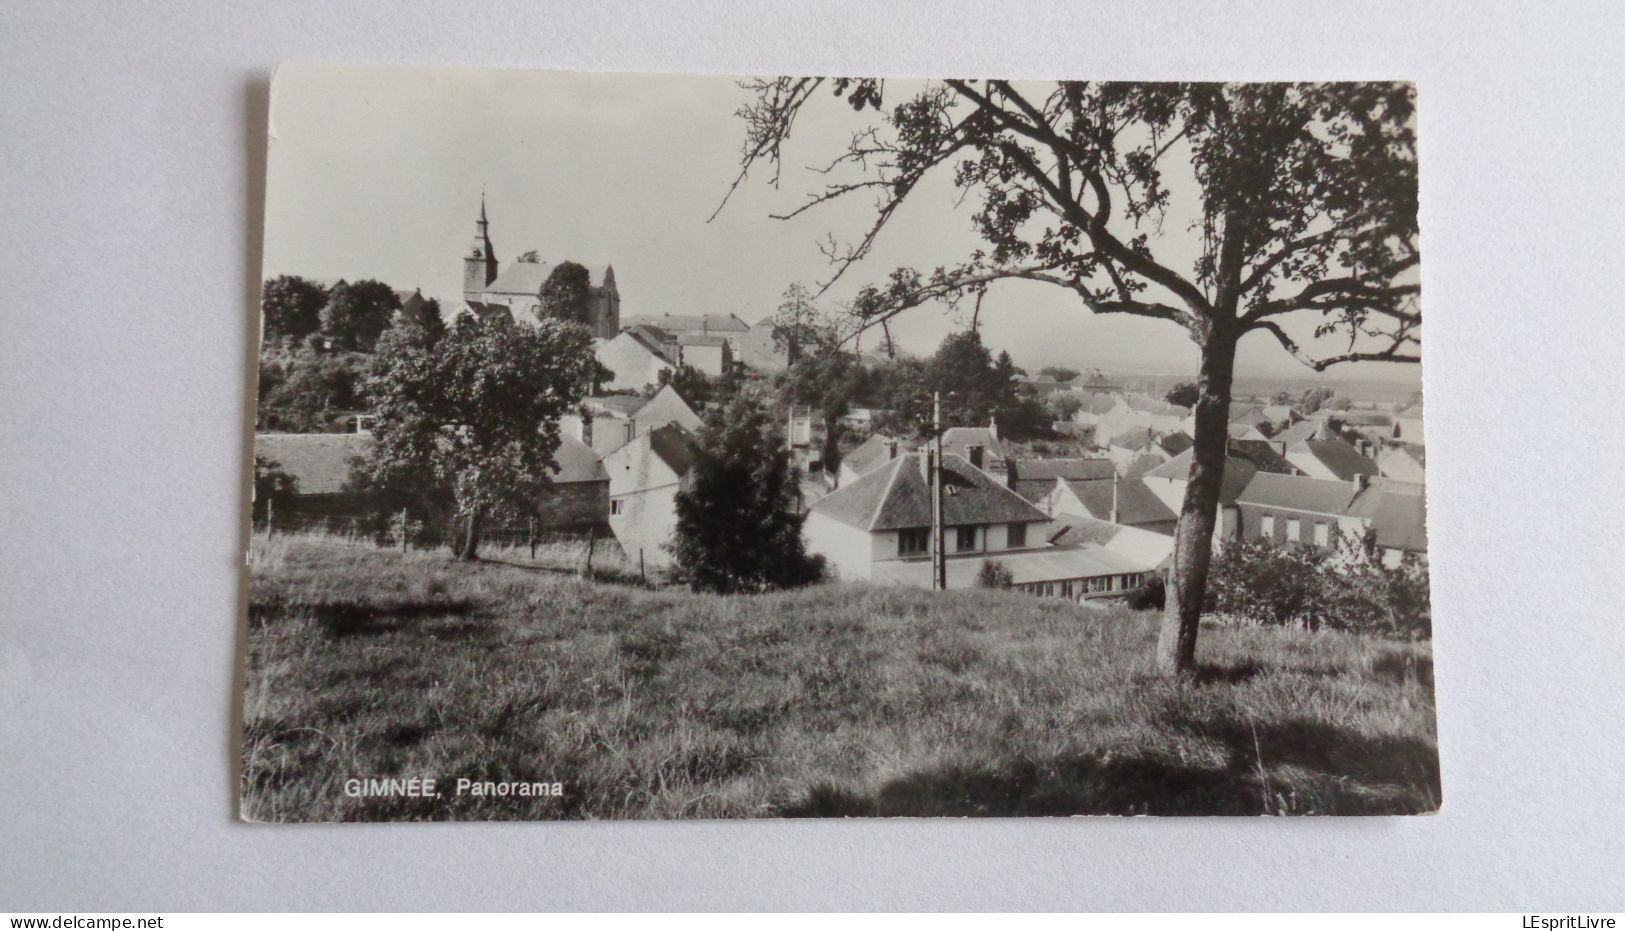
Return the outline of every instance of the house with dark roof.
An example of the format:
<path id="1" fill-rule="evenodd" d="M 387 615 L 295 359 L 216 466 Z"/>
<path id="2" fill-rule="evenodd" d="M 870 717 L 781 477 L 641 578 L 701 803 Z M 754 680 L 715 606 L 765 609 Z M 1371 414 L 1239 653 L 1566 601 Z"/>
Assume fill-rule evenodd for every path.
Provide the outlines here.
<path id="1" fill-rule="evenodd" d="M 1143 479 L 1131 479 L 1114 477 L 1082 481 L 1057 478 L 1042 506 L 1056 523 L 1064 523 L 1069 515 L 1085 515 L 1097 520 L 1136 528 L 1158 534 L 1172 536 L 1177 526 L 1178 513 L 1151 490 Z"/>
<path id="2" fill-rule="evenodd" d="M 1067 389 L 1086 395 L 1104 396 L 1122 393 L 1122 386 L 1106 376 L 1100 369 L 1091 369 L 1077 375 L 1066 383 Z"/>
<path id="3" fill-rule="evenodd" d="M 874 469 L 898 457 L 901 443 L 896 439 L 882 433 L 874 433 L 857 446 L 843 455 L 839 471 L 839 484 L 843 486 L 851 483 Z"/>
<path id="4" fill-rule="evenodd" d="M 560 422 L 561 432 L 587 444 L 601 457 L 652 429 L 669 424 L 675 424 L 695 434 L 702 428 L 702 420 L 669 383 L 649 398 L 636 394 L 605 395 L 590 397 L 582 401 L 581 412 L 565 415 Z"/>
<path id="5" fill-rule="evenodd" d="M 1298 545 L 1328 548 L 1336 546 L 1340 535 L 1367 542 L 1385 565 L 1396 566 L 1407 556 L 1426 559 L 1425 494 L 1420 486 L 1360 476 L 1349 482 L 1262 472 L 1255 475 L 1237 497 L 1240 536 L 1245 539 L 1266 539 L 1280 545 Z"/>
<path id="6" fill-rule="evenodd" d="M 1295 474 L 1298 470 L 1275 451 L 1267 441 L 1251 440 L 1231 440 L 1228 445 L 1226 461 L 1221 481 L 1218 523 L 1215 532 L 1215 546 L 1235 536 L 1239 520 L 1235 505 L 1241 492 L 1256 474 L 1263 471 L 1275 474 Z M 1147 487 L 1167 506 L 1176 513 L 1181 512 L 1193 458 L 1193 450 L 1188 450 L 1146 472 L 1142 477 Z"/>
<path id="7" fill-rule="evenodd" d="M 1345 482 L 1353 480 L 1357 476 L 1371 477 L 1381 474 L 1377 463 L 1364 455 L 1353 446 L 1339 439 L 1313 439 L 1303 441 L 1287 449 L 1284 457 L 1303 474 L 1310 477 Z"/>
<path id="8" fill-rule="evenodd" d="M 920 581 L 928 587 L 932 498 L 925 456 L 911 452 L 891 460 L 810 504 L 804 528 L 809 551 L 824 556 L 844 580 L 880 578 L 880 564 L 924 560 L 926 567 Z M 1009 556 L 1045 545 L 1043 530 L 1049 519 L 1041 510 L 959 455 L 945 455 L 942 468 L 944 545 L 950 558 Z M 898 570 L 907 576 L 915 570 Z"/>
<path id="9" fill-rule="evenodd" d="M 680 427 L 669 424 L 645 432 L 602 458 L 609 483 L 609 526 L 628 557 L 649 568 L 660 570 L 670 566 L 670 555 L 667 549 L 676 529 L 676 494 L 687 486 L 693 465 L 692 434 Z"/>
<path id="10" fill-rule="evenodd" d="M 744 350 L 744 339 L 752 327 L 733 313 L 721 314 L 660 314 L 628 315 L 622 325 L 628 327 L 640 325 L 654 327 L 675 337 L 716 337 L 726 342 L 732 357 L 739 358 Z"/>
<path id="11" fill-rule="evenodd" d="M 1117 473 L 1112 461 L 1105 458 L 1047 458 L 1043 459 L 1004 459 L 1002 473 L 1006 487 L 1010 488 L 1032 503 L 1042 506 L 1053 490 L 1057 479 L 1081 481 L 1113 478 Z"/>
<path id="12" fill-rule="evenodd" d="M 610 510 L 609 476 L 594 449 L 572 436 L 563 433 L 553 456 L 557 468 L 548 473 L 536 499 L 537 528 L 547 530 L 582 530 L 606 528 Z"/>

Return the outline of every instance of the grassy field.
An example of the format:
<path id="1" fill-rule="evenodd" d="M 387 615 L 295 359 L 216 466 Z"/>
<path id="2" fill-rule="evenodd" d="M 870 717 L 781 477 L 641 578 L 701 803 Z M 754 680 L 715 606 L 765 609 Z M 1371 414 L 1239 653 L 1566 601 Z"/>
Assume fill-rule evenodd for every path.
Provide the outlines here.
<path id="1" fill-rule="evenodd" d="M 1153 616 L 1093 611 L 1017 594 L 966 591 L 948 599 L 913 590 L 826 586 L 785 594 L 726 598 L 599 583 L 516 564 L 454 564 L 444 552 L 403 554 L 344 541 L 279 537 L 254 539 L 242 758 L 243 815 L 262 821 L 457 819 L 973 815 L 1406 813 L 1432 811 L 1440 805 L 1430 647 L 1328 633 L 1213 627 L 1203 631 L 1201 675 L 1183 684 L 1150 675 Z M 346 778 L 435 777 L 440 798 L 350 798 L 342 791 Z M 455 779 L 563 783 L 559 798 L 497 798 L 454 794 Z"/>

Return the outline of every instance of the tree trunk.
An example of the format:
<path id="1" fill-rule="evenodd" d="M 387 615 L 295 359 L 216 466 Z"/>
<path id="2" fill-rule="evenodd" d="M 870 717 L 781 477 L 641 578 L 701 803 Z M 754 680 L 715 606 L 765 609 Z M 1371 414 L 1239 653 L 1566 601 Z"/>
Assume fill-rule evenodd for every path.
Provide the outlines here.
<path id="1" fill-rule="evenodd" d="M 471 561 L 476 559 L 483 521 L 483 507 L 475 506 L 468 511 L 463 519 L 455 555 L 458 560 Z"/>
<path id="2" fill-rule="evenodd" d="M 1211 558 L 1228 446 L 1228 416 L 1232 387 L 1236 338 L 1216 327 L 1204 344 L 1198 386 L 1199 395 L 1194 410 L 1195 429 L 1191 471 L 1177 528 L 1173 556 L 1173 577 L 1166 589 L 1165 607 L 1157 647 L 1157 668 L 1168 674 L 1188 672 L 1194 665 L 1196 644 Z"/>

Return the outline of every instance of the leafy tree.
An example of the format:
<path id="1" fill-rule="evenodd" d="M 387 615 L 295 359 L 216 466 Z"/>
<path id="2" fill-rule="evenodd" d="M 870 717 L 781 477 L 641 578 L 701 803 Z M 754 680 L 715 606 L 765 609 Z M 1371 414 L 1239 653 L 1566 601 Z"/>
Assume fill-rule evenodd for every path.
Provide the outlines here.
<path id="1" fill-rule="evenodd" d="M 1300 413 L 1306 416 L 1316 413 L 1332 399 L 1334 393 L 1329 387 L 1318 386 L 1304 390 L 1298 401 L 1297 408 Z"/>
<path id="2" fill-rule="evenodd" d="M 444 335 L 447 329 L 438 299 L 427 299 L 421 303 L 415 311 L 409 314 L 403 311 L 398 326 L 417 328 L 419 338 L 431 345 Z"/>
<path id="3" fill-rule="evenodd" d="M 806 352 L 829 352 L 836 348 L 835 329 L 828 317 L 813 301 L 810 291 L 801 283 L 794 283 L 784 292 L 783 300 L 772 317 L 772 332 L 775 348 L 786 353 L 788 366 L 795 366 Z"/>
<path id="4" fill-rule="evenodd" d="M 1392 569 L 1381 565 L 1364 541 L 1342 533 L 1332 546 L 1279 545 L 1265 539 L 1233 541 L 1215 559 L 1213 576 L 1207 595 L 1208 610 L 1266 625 L 1299 627 L 1316 631 L 1321 628 L 1405 636 L 1428 636 L 1430 625 L 1425 564 L 1413 558 Z"/>
<path id="5" fill-rule="evenodd" d="M 262 291 L 262 312 L 265 337 L 272 338 L 302 339 L 321 327 L 321 312 L 328 300 L 327 289 L 300 276 L 282 275 L 265 281 Z"/>
<path id="6" fill-rule="evenodd" d="M 536 327 L 464 317 L 430 348 L 407 332 L 394 331 L 383 340 L 374 369 L 364 386 L 375 416 L 370 474 L 381 485 L 430 479 L 452 495 L 458 527 L 452 546 L 460 559 L 475 559 L 485 517 L 499 506 L 526 507 L 557 466 L 553 456 L 560 442 L 559 417 L 576 409 L 593 376 L 590 336 L 582 326 L 544 319 Z"/>
<path id="7" fill-rule="evenodd" d="M 1200 398 L 1200 390 L 1196 384 L 1188 382 L 1178 383 L 1166 393 L 1165 398 L 1167 403 L 1189 408 L 1193 408 Z"/>
<path id="8" fill-rule="evenodd" d="M 684 364 L 673 370 L 664 368 L 658 373 L 658 384 L 645 386 L 643 393 L 646 397 L 651 397 L 665 387 L 670 385 L 690 407 L 697 411 L 702 410 L 712 399 L 714 393 L 719 389 L 722 379 L 713 379 L 704 372 L 692 366 Z"/>
<path id="9" fill-rule="evenodd" d="M 592 292 L 589 270 L 584 266 L 572 261 L 564 261 L 555 266 L 549 274 L 541 289 L 538 316 L 543 319 L 553 319 L 586 325 L 590 320 Z"/>
<path id="10" fill-rule="evenodd" d="M 774 435 L 772 420 L 764 408 L 745 398 L 737 398 L 724 409 L 709 416 L 706 429 L 695 450 L 689 485 L 676 495 L 677 527 L 671 548 L 678 571 L 695 591 L 752 592 L 795 587 L 819 580 L 822 574 L 822 560 L 805 554 L 800 517 L 795 513 L 796 487 L 787 452 Z"/>
<path id="11" fill-rule="evenodd" d="M 860 289 L 852 310 L 862 325 L 872 325 L 927 302 L 977 297 L 1005 278 L 1040 282 L 1065 290 L 1092 312 L 1136 315 L 1177 325 L 1201 351 L 1192 468 L 1175 543 L 1174 574 L 1156 657 L 1164 670 L 1185 671 L 1193 665 L 1218 509 L 1237 344 L 1249 333 L 1264 333 L 1315 371 L 1352 360 L 1418 361 L 1420 344 L 1414 88 L 1398 83 L 1230 84 L 1069 82 L 1043 86 L 960 80 L 925 83 L 887 111 L 881 79 L 779 77 L 747 84 L 754 99 L 739 111 L 747 127 L 737 188 L 751 168 L 765 162 L 777 175 L 795 118 L 815 97 L 842 97 L 854 112 L 876 111 L 878 124 L 839 134 L 846 148 L 831 161 L 828 186 L 786 217 L 853 195 L 876 198 L 874 219 L 851 246 L 831 246 L 832 284 L 867 255 L 896 212 L 929 175 L 949 173 L 986 244 L 932 270 L 896 269 L 884 283 Z M 1186 242 L 1169 243 L 1169 230 L 1191 230 Z M 1300 343 L 1294 332 L 1313 332 L 1314 342 Z M 1327 355 L 1313 354 L 1324 343 L 1338 346 Z"/>
<path id="12" fill-rule="evenodd" d="M 834 350 L 824 354 L 803 356 L 779 377 L 786 403 L 808 405 L 821 413 L 824 427 L 823 461 L 826 472 L 838 471 L 841 456 L 840 441 L 843 431 L 841 419 L 849 413 L 855 400 L 865 393 L 869 375 L 856 356 L 848 352 Z"/>
<path id="13" fill-rule="evenodd" d="M 297 494 L 297 480 L 283 471 L 281 463 L 256 454 L 254 461 L 252 516 L 256 520 L 264 520 L 277 509 L 292 501 Z"/>
<path id="14" fill-rule="evenodd" d="M 1050 393 L 1043 401 L 1044 406 L 1055 421 L 1070 421 L 1083 404 L 1083 399 L 1079 394 L 1069 391 L 1056 391 Z"/>
<path id="15" fill-rule="evenodd" d="M 366 356 L 350 353 L 328 353 L 302 347 L 276 356 L 262 356 L 258 419 L 261 424 L 278 430 L 294 432 L 318 432 L 326 429 L 328 420 L 334 413 L 357 410 L 361 405 L 358 388 L 364 375 Z"/>
<path id="16" fill-rule="evenodd" d="M 1337 411 L 1346 411 L 1352 408 L 1352 400 L 1346 396 L 1340 395 L 1333 395 L 1324 405 L 1325 409 Z"/>
<path id="17" fill-rule="evenodd" d="M 339 282 L 329 293 L 328 302 L 321 312 L 321 332 L 344 348 L 365 352 L 373 351 L 384 331 L 390 327 L 401 304 L 394 290 L 382 282 L 368 279 L 350 283 Z"/>
<path id="18" fill-rule="evenodd" d="M 1039 375 L 1042 376 L 1048 375 L 1058 382 L 1068 382 L 1077 377 L 1081 373 L 1077 370 L 1059 366 L 1044 366 L 1039 371 Z"/>

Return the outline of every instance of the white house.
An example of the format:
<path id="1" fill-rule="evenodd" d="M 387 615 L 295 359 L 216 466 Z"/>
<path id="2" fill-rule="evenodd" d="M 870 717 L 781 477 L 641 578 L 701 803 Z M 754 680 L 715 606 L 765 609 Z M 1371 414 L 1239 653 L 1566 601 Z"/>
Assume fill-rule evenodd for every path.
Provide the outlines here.
<path id="1" fill-rule="evenodd" d="M 695 433 L 702 428 L 702 420 L 671 386 L 667 384 L 650 399 L 637 395 L 607 395 L 587 398 L 581 403 L 588 416 L 572 413 L 560 418 L 561 432 L 588 445 L 600 456 L 604 456 L 652 429 L 669 424 L 674 424 Z"/>
<path id="2" fill-rule="evenodd" d="M 675 344 L 667 335 L 650 327 L 633 326 L 598 344 L 595 351 L 599 362 L 613 373 L 613 378 L 601 387 L 611 391 L 639 390 L 648 385 L 659 384 L 661 371 L 669 372 L 675 370 L 680 363 Z"/>
<path id="3" fill-rule="evenodd" d="M 652 569 L 664 569 L 670 565 L 670 554 L 666 548 L 672 539 L 676 528 L 675 495 L 685 486 L 693 463 L 689 432 L 670 424 L 649 431 L 610 453 L 602 460 L 609 479 L 610 510 L 608 523 L 628 558 Z"/>

